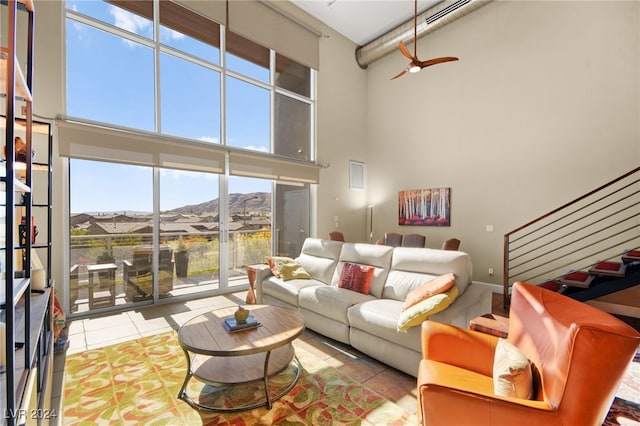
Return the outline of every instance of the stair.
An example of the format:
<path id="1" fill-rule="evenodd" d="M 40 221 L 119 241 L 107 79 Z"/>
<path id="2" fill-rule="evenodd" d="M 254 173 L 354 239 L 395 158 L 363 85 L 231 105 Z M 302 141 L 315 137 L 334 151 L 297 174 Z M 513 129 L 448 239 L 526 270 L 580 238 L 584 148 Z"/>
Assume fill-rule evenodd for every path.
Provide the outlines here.
<path id="1" fill-rule="evenodd" d="M 611 305 L 613 300 L 627 302 L 621 294 L 634 299 L 636 316 L 640 320 L 640 289 L 633 291 L 640 283 L 637 266 L 640 261 L 640 237 L 638 225 L 640 221 L 640 166 L 504 234 L 503 308 L 508 309 L 511 284 L 519 281 L 540 283 L 549 277 L 558 277 L 540 284 L 579 300 L 594 304 L 606 297 Z"/>
<path id="2" fill-rule="evenodd" d="M 617 309 L 614 305 L 628 306 L 621 315 L 640 317 L 640 298 L 636 296 L 640 293 L 640 249 L 624 251 L 621 257 L 621 262 L 609 261 L 598 262 L 586 271 L 570 271 L 561 277 L 543 282 L 540 286 L 565 295 L 576 300 L 584 302 L 595 301 L 593 305 L 609 312 L 609 311 Z"/>

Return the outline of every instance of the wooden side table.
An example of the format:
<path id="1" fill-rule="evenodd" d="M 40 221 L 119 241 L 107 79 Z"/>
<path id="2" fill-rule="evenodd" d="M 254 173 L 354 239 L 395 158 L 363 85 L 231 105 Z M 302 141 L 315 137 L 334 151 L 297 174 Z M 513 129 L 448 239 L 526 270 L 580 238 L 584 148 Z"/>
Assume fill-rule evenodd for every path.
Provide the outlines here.
<path id="1" fill-rule="evenodd" d="M 505 338 L 508 336 L 509 318 L 494 314 L 486 314 L 482 316 L 477 317 L 470 321 L 470 329 L 472 330 L 481 332 L 495 336 Z"/>
<path id="2" fill-rule="evenodd" d="M 248 304 L 256 304 L 257 300 L 256 301 L 255 291 L 254 287 L 256 278 L 256 267 L 259 265 L 251 265 L 246 267 L 246 271 L 250 287 L 247 293 L 245 302 Z"/>
<path id="3" fill-rule="evenodd" d="M 90 309 L 106 306 L 111 306 L 115 305 L 115 272 L 117 269 L 117 265 L 113 263 L 108 263 L 104 264 L 95 264 L 86 266 L 89 274 L 89 305 Z M 98 283 L 95 282 L 95 276 L 98 275 L 98 282 L 104 279 L 109 295 L 98 297 L 94 294 Z"/>

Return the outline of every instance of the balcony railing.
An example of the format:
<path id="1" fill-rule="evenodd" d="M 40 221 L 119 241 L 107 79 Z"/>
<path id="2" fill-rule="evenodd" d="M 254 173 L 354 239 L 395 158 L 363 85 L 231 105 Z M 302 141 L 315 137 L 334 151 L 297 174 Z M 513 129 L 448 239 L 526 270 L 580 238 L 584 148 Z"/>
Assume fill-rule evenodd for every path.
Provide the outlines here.
<path id="1" fill-rule="evenodd" d="M 79 306 L 89 302 L 88 291 L 89 273 L 86 267 L 100 263 L 114 263 L 117 267 L 112 274 L 113 283 L 109 282 L 116 294 L 116 304 L 131 302 L 138 300 L 130 297 L 125 279 L 124 263 L 131 263 L 134 258 L 134 251 L 146 250 L 150 254 L 154 237 L 148 233 L 130 233 L 124 234 L 74 235 L 70 237 L 70 304 L 72 312 L 77 312 Z M 194 235 L 182 232 L 163 232 L 160 237 L 161 256 L 169 255 L 171 264 L 171 294 L 161 294 L 161 298 L 175 295 L 191 286 L 191 292 L 201 291 L 219 288 L 220 258 L 219 232 L 200 232 Z M 271 235 L 270 231 L 240 230 L 230 232 L 228 244 L 229 252 L 229 288 L 247 284 L 245 268 L 249 264 L 263 263 L 271 250 Z M 188 267 L 183 275 L 179 274 L 177 266 L 179 248 L 185 248 L 188 253 Z M 160 267 L 160 277 L 166 278 L 166 268 Z"/>

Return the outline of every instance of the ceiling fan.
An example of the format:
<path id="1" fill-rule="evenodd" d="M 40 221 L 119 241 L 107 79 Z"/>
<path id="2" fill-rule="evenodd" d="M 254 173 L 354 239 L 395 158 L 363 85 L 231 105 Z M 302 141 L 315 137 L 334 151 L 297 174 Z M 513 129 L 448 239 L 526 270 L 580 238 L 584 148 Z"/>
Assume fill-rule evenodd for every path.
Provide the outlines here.
<path id="1" fill-rule="evenodd" d="M 401 72 L 390 79 L 395 79 L 400 77 L 408 72 L 412 73 L 416 73 L 426 67 L 440 63 L 460 60 L 456 57 L 440 57 L 431 59 L 424 61 L 420 61 L 417 56 L 417 18 L 418 14 L 417 9 L 417 0 L 415 0 L 414 15 L 414 53 L 412 56 L 403 41 L 399 41 L 399 47 L 402 54 L 411 60 L 410 64 Z"/>

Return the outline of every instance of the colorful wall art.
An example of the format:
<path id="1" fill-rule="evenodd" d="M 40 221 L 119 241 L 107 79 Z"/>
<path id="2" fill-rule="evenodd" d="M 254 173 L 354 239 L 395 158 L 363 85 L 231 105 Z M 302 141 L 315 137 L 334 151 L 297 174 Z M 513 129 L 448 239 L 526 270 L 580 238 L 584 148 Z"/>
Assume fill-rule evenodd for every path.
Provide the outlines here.
<path id="1" fill-rule="evenodd" d="M 429 188 L 431 189 L 411 190 L 400 191 L 398 195 L 398 221 L 399 225 L 425 226 L 450 226 L 450 200 L 451 188 Z"/>

